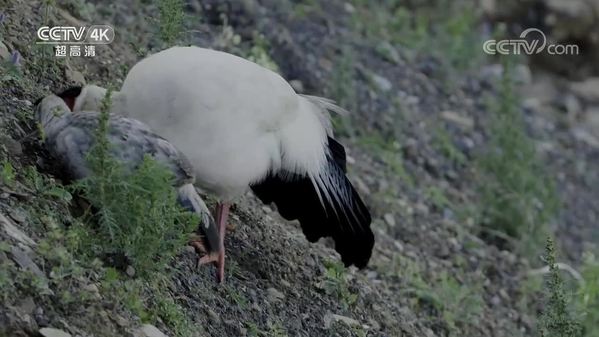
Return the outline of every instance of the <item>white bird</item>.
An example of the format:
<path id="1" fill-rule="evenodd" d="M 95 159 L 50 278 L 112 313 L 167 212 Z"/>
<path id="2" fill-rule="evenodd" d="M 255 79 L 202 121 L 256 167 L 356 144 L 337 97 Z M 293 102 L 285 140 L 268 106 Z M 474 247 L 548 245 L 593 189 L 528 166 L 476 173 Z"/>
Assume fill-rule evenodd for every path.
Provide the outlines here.
<path id="1" fill-rule="evenodd" d="M 167 141 L 153 132 L 148 126 L 134 119 L 111 115 L 108 122 L 107 138 L 110 145 L 110 154 L 121 163 L 130 171 L 142 164 L 145 155 L 149 155 L 155 160 L 171 171 L 174 177 L 173 186 L 177 188 L 177 194 L 178 202 L 186 209 L 197 214 L 203 222 L 199 229 L 203 235 L 198 242 L 199 248 L 204 249 L 209 254 L 199 259 L 203 262 L 213 256 L 218 256 L 220 249 L 220 241 L 214 220 L 204 202 L 194 188 L 194 174 L 191 164 L 183 154 Z M 81 92 L 76 89 L 69 89 L 60 95 L 67 97 L 65 101 L 57 95 L 50 95 L 42 99 L 37 103 L 36 116 L 43 129 L 45 148 L 64 170 L 65 177 L 71 180 L 78 180 L 89 176 L 93 173 L 89 167 L 86 155 L 95 142 L 95 133 L 99 123 L 100 113 L 92 110 L 73 113 L 67 105 L 71 101 L 68 97 L 76 96 Z"/>
<path id="2" fill-rule="evenodd" d="M 230 203 L 250 188 L 265 203 L 275 203 L 280 214 L 288 220 L 298 219 L 309 242 L 314 242 L 323 237 L 332 237 L 345 265 L 366 266 L 371 256 L 375 238 L 370 228 L 371 218 L 367 208 L 345 174 L 346 164 L 344 148 L 332 138 L 328 110 L 338 112 L 343 110 L 327 99 L 311 96 L 298 95 L 281 76 L 248 60 L 226 53 L 195 47 L 174 47 L 150 56 L 136 64 L 130 71 L 116 100 L 113 112 L 127 115 L 145 122 L 189 156 L 196 173 L 197 185 L 221 198 L 216 212 L 222 241 Z M 97 105 L 104 95 L 104 89 L 94 86 L 85 86 L 81 94 L 72 103 L 74 110 Z M 224 269 L 224 252 L 217 263 Z"/>

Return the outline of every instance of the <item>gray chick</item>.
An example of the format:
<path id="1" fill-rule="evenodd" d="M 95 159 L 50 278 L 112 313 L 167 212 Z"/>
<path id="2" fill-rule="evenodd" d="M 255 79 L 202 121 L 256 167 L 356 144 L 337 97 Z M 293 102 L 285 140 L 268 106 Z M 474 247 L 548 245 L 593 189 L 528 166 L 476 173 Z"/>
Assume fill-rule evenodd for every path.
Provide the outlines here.
<path id="1" fill-rule="evenodd" d="M 221 251 L 219 235 L 214 221 L 206 205 L 196 191 L 193 185 L 195 178 L 191 164 L 186 157 L 169 142 L 155 133 L 146 125 L 139 121 L 133 119 L 112 115 L 109 117 L 108 140 L 111 145 L 111 154 L 124 165 L 126 169 L 133 170 L 141 164 L 146 154 L 170 170 L 175 178 L 173 184 L 177 189 L 178 201 L 186 209 L 197 214 L 201 219 L 203 224 L 200 228 L 203 240 L 192 242 L 195 247 L 208 253 L 199 260 L 200 265 L 212 262 L 218 263 L 218 255 Z M 59 161 L 69 179 L 77 180 L 90 176 L 92 173 L 86 160 L 86 155 L 95 142 L 95 130 L 98 128 L 100 113 L 96 111 L 88 111 L 73 113 L 67 104 L 68 100 L 55 95 L 49 95 L 41 100 L 36 109 L 36 118 L 43 128 L 44 136 L 44 145 L 54 159 Z"/>

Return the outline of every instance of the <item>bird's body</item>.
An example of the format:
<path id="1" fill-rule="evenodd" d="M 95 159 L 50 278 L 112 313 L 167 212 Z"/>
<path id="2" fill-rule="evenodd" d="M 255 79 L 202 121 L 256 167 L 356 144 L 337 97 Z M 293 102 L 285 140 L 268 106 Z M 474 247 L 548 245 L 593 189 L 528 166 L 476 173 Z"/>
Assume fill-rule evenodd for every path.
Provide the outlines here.
<path id="1" fill-rule="evenodd" d="M 170 49 L 152 56 L 133 67 L 124 82 L 121 92 L 126 95 L 127 111 L 131 117 L 141 119 L 176 145 L 189 156 L 196 171 L 199 185 L 225 200 L 230 200 L 246 191 L 250 184 L 258 182 L 270 171 L 275 173 L 280 169 L 296 172 L 316 174 L 316 170 L 323 164 L 325 156 L 326 131 L 321 124 L 320 114 L 307 99 L 296 94 L 286 81 L 277 74 L 231 54 L 198 48 L 189 47 Z M 198 144 L 215 144 L 198 150 Z M 192 64 L 189 69 L 181 64 Z M 177 58 L 176 62 L 168 61 Z"/>
<path id="2" fill-rule="evenodd" d="M 182 206 L 197 214 L 202 220 L 205 237 L 206 247 L 210 252 L 217 252 L 219 248 L 219 240 L 214 221 L 201 197 L 196 192 L 193 186 L 195 176 L 191 165 L 185 156 L 176 148 L 166 140 L 155 133 L 146 125 L 136 120 L 119 116 L 109 116 L 107 138 L 110 145 L 110 154 L 123 165 L 127 170 L 132 171 L 142 164 L 145 155 L 149 155 L 160 164 L 171 171 L 174 177 L 173 186 L 177 189 L 178 199 Z M 61 97 L 50 95 L 42 100 L 37 108 L 38 119 L 42 126 L 44 137 L 44 145 L 54 159 L 58 161 L 69 179 L 76 180 L 85 178 L 93 174 L 87 160 L 87 155 L 95 142 L 95 133 L 99 124 L 100 113 L 96 111 L 85 111 L 72 113 Z"/>
<path id="3" fill-rule="evenodd" d="M 371 218 L 368 210 L 345 175 L 345 150 L 332 137 L 327 110 L 341 110 L 328 100 L 316 97 L 298 95 L 286 81 L 277 74 L 254 63 L 230 54 L 196 47 L 173 47 L 142 60 L 131 69 L 124 82 L 119 97 L 120 103 L 113 111 L 138 119 L 149 125 L 178 147 L 192 162 L 199 187 L 217 195 L 224 202 L 217 215 L 223 239 L 228 202 L 250 189 L 265 203 L 274 202 L 282 216 L 289 220 L 299 220 L 305 235 L 311 243 L 322 237 L 333 237 L 336 248 L 346 265 L 366 266 L 372 252 L 374 237 L 370 227 Z M 90 89 L 73 103 L 75 108 L 96 102 L 102 95 L 101 90 Z M 225 217 L 219 216 L 224 209 Z"/>

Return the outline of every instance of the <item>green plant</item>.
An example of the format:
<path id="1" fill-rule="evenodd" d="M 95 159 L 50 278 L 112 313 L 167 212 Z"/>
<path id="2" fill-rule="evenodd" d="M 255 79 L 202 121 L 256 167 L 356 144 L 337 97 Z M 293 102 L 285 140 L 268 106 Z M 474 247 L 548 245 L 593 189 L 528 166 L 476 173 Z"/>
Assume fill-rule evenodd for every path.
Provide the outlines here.
<path id="1" fill-rule="evenodd" d="M 450 336 L 454 336 L 459 331 L 463 331 L 465 327 L 474 327 L 473 322 L 477 321 L 482 309 L 484 303 L 481 296 L 482 290 L 481 286 L 478 282 L 461 283 L 445 271 L 433 276 L 431 281 L 424 280 L 423 271 L 416 261 L 402 258 L 396 259 L 397 269 L 397 277 L 401 279 L 406 285 L 402 291 L 415 299 L 414 304 L 420 306 L 429 306 L 435 309 L 446 326 Z M 462 326 L 462 330 L 457 328 Z"/>
<path id="2" fill-rule="evenodd" d="M 586 253 L 583 258 L 582 275 L 585 281 L 578 290 L 577 298 L 579 303 L 579 309 L 583 314 L 582 319 L 582 323 L 586 337 L 599 337 L 599 261 L 593 253 Z"/>
<path id="3" fill-rule="evenodd" d="M 511 60 L 507 56 L 504 60 L 504 72 L 497 99 L 492 101 L 490 108 L 493 113 L 490 126 L 488 150 L 476 159 L 477 168 L 482 175 L 478 181 L 483 217 L 483 226 L 505 234 L 509 237 L 521 239 L 524 244 L 519 247 L 529 254 L 542 244 L 540 238 L 545 237 L 547 225 L 555 216 L 559 203 L 556 195 L 553 181 L 547 174 L 541 161 L 537 156 L 534 143 L 526 133 L 525 126 L 520 112 L 518 99 L 515 93 L 511 76 L 512 70 Z"/>
<path id="4" fill-rule="evenodd" d="M 172 46 L 180 39 L 184 29 L 185 13 L 183 0 L 157 0 L 157 5 L 159 12 L 159 19 L 160 37 L 167 46 Z"/>
<path id="5" fill-rule="evenodd" d="M 0 181 L 6 185 L 9 186 L 13 186 L 14 182 L 15 182 L 16 174 L 14 169 L 12 165 L 8 160 L 4 160 L 1 164 L 0 175 Z"/>
<path id="6" fill-rule="evenodd" d="M 436 186 L 430 186 L 425 192 L 427 200 L 431 201 L 438 210 L 442 210 L 446 208 L 451 208 L 452 204 L 445 194 L 443 190 Z"/>
<path id="7" fill-rule="evenodd" d="M 342 305 L 346 309 L 355 304 L 358 298 L 358 295 L 350 291 L 348 285 L 345 267 L 341 263 L 327 260 L 324 263 L 326 270 L 322 280 L 319 282 L 318 287 L 323 290 L 325 293 L 338 299 Z"/>
<path id="8" fill-rule="evenodd" d="M 413 185 L 414 181 L 411 175 L 406 170 L 403 163 L 403 158 L 400 144 L 392 138 L 386 139 L 381 133 L 372 133 L 374 134 L 360 136 L 357 140 L 358 144 L 372 153 L 380 157 L 380 158 L 385 164 L 390 173 L 401 178 L 403 182 L 409 185 Z"/>
<path id="9" fill-rule="evenodd" d="M 258 33 L 254 32 L 253 44 L 247 56 L 247 59 L 275 72 L 279 72 L 279 68 L 275 61 L 270 57 L 269 52 L 270 46 L 268 42 L 263 35 Z"/>
<path id="10" fill-rule="evenodd" d="M 444 127 L 440 126 L 441 127 L 436 128 L 434 133 L 433 144 L 445 157 L 456 164 L 461 165 L 466 162 L 466 157 L 454 144 L 451 138 L 450 134 Z"/>
<path id="11" fill-rule="evenodd" d="M 542 316 L 540 320 L 540 336 L 545 337 L 582 337 L 582 331 L 581 326 L 572 313 L 572 307 L 564 289 L 564 283 L 561 277 L 559 269 L 556 263 L 556 254 L 553 240 L 548 236 L 546 243 L 546 253 L 545 258 L 546 262 L 549 267 L 549 272 L 545 286 L 545 295 L 546 301 Z"/>
<path id="12" fill-rule="evenodd" d="M 146 155 L 140 166 L 132 172 L 127 172 L 120 163 L 110 156 L 110 145 L 107 139 L 109 111 L 111 96 L 110 90 L 102 103 L 101 114 L 94 144 L 87 155 L 88 164 L 93 174 L 75 184 L 74 188 L 84 196 L 97 209 L 98 225 L 89 244 L 97 255 L 106 256 L 125 256 L 138 273 L 144 275 L 153 270 L 162 270 L 166 264 L 184 245 L 195 224 L 199 221 L 196 216 L 182 210 L 176 203 L 176 194 L 172 184 L 173 174 Z"/>

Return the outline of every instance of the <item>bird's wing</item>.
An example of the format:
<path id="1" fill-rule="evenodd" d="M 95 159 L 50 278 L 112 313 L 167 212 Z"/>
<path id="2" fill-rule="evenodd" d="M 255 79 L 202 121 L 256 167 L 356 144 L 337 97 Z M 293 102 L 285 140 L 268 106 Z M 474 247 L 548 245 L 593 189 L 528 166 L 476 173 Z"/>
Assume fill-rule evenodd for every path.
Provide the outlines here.
<path id="1" fill-rule="evenodd" d="M 133 170 L 141 164 L 145 155 L 149 155 L 172 172 L 175 177 L 174 186 L 181 186 L 187 183 L 194 183 L 193 169 L 188 159 L 166 140 L 156 134 L 144 124 L 135 120 L 111 115 L 109 122 L 108 140 L 111 145 L 111 154 L 129 169 Z M 86 155 L 94 143 L 95 135 L 99 119 L 99 112 L 81 112 L 74 114 L 68 114 L 55 124 L 56 131 L 46 139 L 46 146 L 50 152 L 62 162 L 74 179 L 80 179 L 88 175 L 89 171 L 86 159 Z"/>

